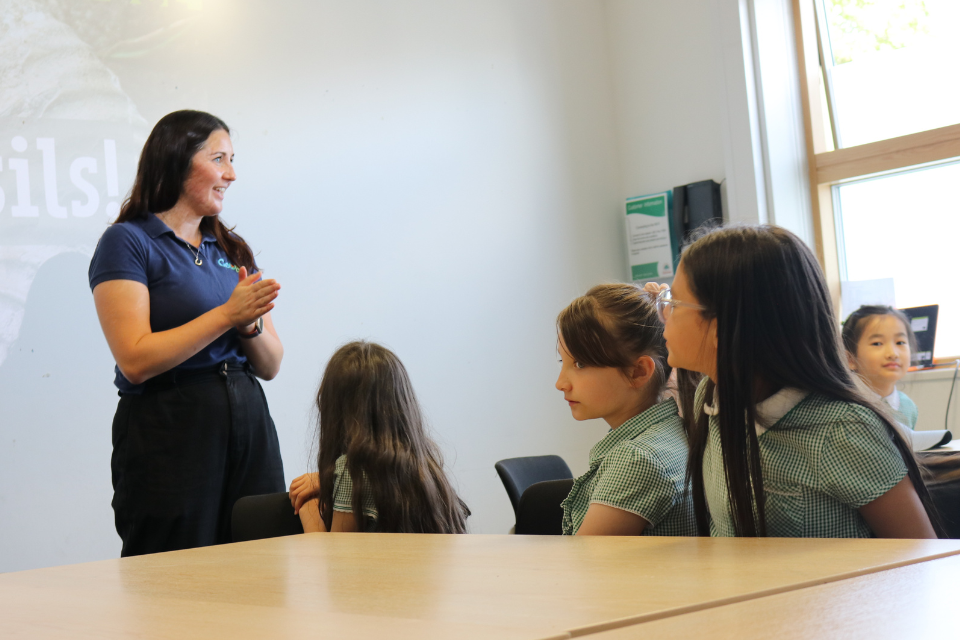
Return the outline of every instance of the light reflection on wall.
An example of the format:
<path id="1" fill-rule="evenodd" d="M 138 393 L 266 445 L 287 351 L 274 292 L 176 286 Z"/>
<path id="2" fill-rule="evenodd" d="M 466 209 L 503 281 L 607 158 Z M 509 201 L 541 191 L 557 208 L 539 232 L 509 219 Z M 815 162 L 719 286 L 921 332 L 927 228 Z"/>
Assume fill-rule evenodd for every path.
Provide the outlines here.
<path id="1" fill-rule="evenodd" d="M 135 2 L 91 0 L 0 0 L 0 155 L 0 366 L 19 333 L 31 284 L 43 263 L 65 251 L 91 255 L 106 225 L 115 218 L 132 181 L 139 152 L 150 128 L 104 60 L 145 56 L 171 45 L 186 33 L 201 14 L 203 3 L 197 0 L 144 0 Z"/>

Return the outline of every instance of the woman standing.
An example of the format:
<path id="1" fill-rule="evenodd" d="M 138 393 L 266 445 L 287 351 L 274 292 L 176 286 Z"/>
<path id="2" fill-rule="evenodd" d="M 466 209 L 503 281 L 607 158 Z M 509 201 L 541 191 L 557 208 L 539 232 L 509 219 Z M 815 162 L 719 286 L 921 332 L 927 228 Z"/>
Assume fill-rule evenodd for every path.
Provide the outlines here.
<path id="1" fill-rule="evenodd" d="M 117 364 L 115 382 L 121 396 L 113 424 L 112 470 L 116 529 L 123 542 L 122 557 L 230 542 L 230 515 L 235 501 L 246 495 L 284 491 L 285 485 L 277 435 L 257 376 L 269 380 L 278 374 L 284 350 L 269 316 L 280 287 L 275 281 L 262 279 L 248 244 L 219 220 L 227 187 L 235 180 L 232 145 L 227 124 L 212 115 L 196 111 L 177 111 L 162 118 L 152 130 L 142 151 L 133 188 L 116 221 L 102 236 L 90 265 L 89 279 L 102 329 Z"/>

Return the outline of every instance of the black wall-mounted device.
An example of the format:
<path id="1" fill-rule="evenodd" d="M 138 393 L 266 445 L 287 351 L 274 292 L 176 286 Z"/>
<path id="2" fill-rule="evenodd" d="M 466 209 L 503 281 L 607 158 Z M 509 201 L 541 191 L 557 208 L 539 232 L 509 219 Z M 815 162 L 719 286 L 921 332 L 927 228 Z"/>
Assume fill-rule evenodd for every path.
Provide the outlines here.
<path id="1" fill-rule="evenodd" d="M 681 245 L 691 232 L 705 225 L 712 226 L 722 224 L 723 220 L 723 215 L 720 190 L 720 184 L 712 180 L 706 180 L 677 187 L 673 190 L 672 232 Z"/>

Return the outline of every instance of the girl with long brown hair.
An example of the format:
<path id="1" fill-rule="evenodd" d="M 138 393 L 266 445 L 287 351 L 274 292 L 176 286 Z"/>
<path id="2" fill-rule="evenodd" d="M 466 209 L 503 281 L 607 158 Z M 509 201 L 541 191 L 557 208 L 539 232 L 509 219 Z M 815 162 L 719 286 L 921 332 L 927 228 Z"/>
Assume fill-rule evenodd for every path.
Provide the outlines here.
<path id="1" fill-rule="evenodd" d="M 381 345 L 364 341 L 345 344 L 331 358 L 322 377 L 316 400 L 319 439 L 318 472 L 301 475 L 290 484 L 290 499 L 307 532 L 369 531 L 408 533 L 465 533 L 469 509 L 457 495 L 446 475 L 439 449 L 430 437 L 406 369 L 395 354 Z"/>
<path id="2" fill-rule="evenodd" d="M 708 231 L 684 251 L 672 287 L 661 289 L 658 299 L 670 365 L 704 375 L 696 391 L 690 423 L 690 478 L 699 533 L 718 536 L 847 537 L 933 538 L 938 520 L 911 450 L 889 413 L 868 396 L 848 367 L 828 289 L 817 261 L 807 246 L 791 232 L 774 226 L 734 226 Z"/>
<path id="3" fill-rule="evenodd" d="M 596 285 L 561 312 L 557 320 L 558 348 L 562 367 L 555 387 L 562 392 L 575 420 L 603 419 L 611 429 L 590 451 L 588 472 L 577 478 L 563 505 L 562 533 L 569 535 L 695 535 L 693 511 L 685 480 L 688 444 L 675 399 L 664 397 L 671 370 L 653 297 L 632 284 Z"/>

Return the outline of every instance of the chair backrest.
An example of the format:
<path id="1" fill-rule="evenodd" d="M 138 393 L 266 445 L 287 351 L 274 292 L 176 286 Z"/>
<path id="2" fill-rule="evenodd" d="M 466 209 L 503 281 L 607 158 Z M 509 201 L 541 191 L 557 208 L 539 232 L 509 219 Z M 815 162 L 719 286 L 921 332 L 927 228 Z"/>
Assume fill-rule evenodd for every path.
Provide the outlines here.
<path id="1" fill-rule="evenodd" d="M 495 464 L 495 468 L 507 492 L 516 515 L 518 511 L 520 499 L 526 489 L 534 483 L 551 480 L 572 479 L 573 477 L 569 467 L 561 457 L 556 455 L 545 455 L 543 456 L 520 457 L 502 460 Z"/>
<path id="2" fill-rule="evenodd" d="M 235 504 L 231 516 L 232 540 L 236 542 L 299 534 L 304 532 L 299 516 L 295 515 L 287 492 L 242 497 Z"/>
<path id="3" fill-rule="evenodd" d="M 521 497 L 516 522 L 515 533 L 519 535 L 562 535 L 562 526 L 563 511 L 561 504 L 568 495 L 573 485 L 573 478 L 537 482 L 528 487 Z"/>
<path id="4" fill-rule="evenodd" d="M 960 539 L 960 481 L 953 481 L 928 485 L 928 489 L 941 520 L 947 538 Z"/>
<path id="5" fill-rule="evenodd" d="M 960 452 L 943 449 L 933 449 L 933 450 L 918 452 L 916 455 L 926 468 L 928 476 L 925 481 L 929 493 L 938 512 L 946 537 L 956 539 L 960 538 Z"/>

